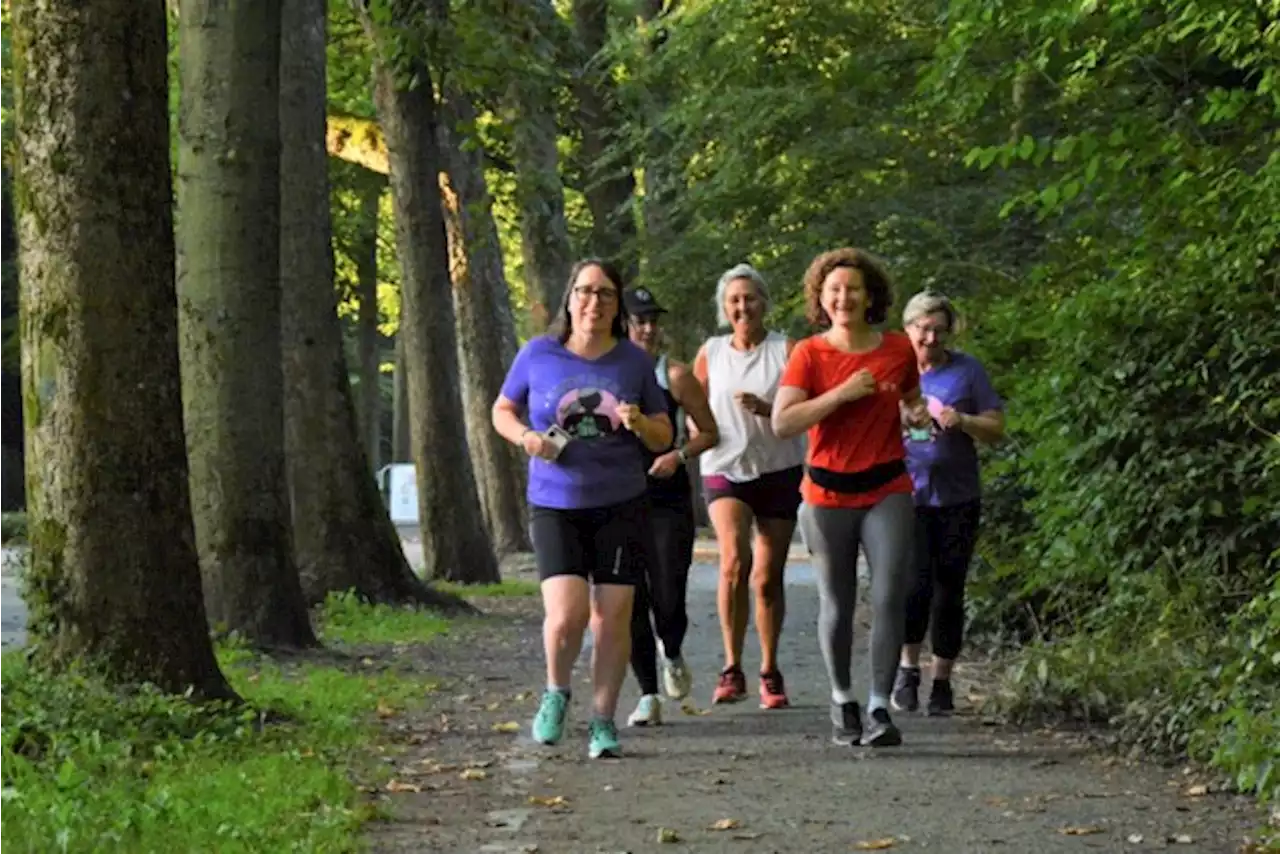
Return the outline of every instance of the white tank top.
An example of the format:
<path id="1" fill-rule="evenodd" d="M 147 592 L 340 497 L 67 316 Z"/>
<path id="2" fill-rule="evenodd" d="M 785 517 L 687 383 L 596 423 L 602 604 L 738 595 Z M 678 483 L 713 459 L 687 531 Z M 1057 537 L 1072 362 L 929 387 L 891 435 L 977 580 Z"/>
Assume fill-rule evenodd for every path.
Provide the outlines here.
<path id="1" fill-rule="evenodd" d="M 705 346 L 710 406 L 719 430 L 719 443 L 702 454 L 699 461 L 702 476 L 721 475 L 734 482 L 750 481 L 766 474 L 802 465 L 805 451 L 803 435 L 790 439 L 779 439 L 773 432 L 769 418 L 749 414 L 734 398 L 735 392 L 748 392 L 772 403 L 787 361 L 787 338 L 779 333 L 769 332 L 762 343 L 749 352 L 733 349 L 730 334 L 708 339 Z"/>

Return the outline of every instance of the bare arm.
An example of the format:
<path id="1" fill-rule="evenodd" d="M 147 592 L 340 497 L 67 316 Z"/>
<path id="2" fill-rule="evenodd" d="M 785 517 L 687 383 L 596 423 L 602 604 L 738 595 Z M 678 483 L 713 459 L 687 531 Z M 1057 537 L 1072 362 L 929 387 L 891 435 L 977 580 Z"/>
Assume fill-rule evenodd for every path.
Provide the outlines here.
<path id="1" fill-rule="evenodd" d="M 682 450 L 684 459 L 693 459 L 717 444 L 719 440 L 718 429 L 702 384 L 688 368 L 677 363 L 670 363 L 668 377 L 672 393 L 677 402 L 693 422 L 695 430 L 691 432 L 691 437 Z"/>
<path id="2" fill-rule="evenodd" d="M 806 390 L 792 386 L 780 386 L 776 395 L 772 412 L 771 423 L 774 434 L 781 439 L 787 439 L 801 434 L 830 415 L 846 402 L 846 392 L 843 386 L 837 386 L 812 399 Z"/>
<path id="3" fill-rule="evenodd" d="M 672 441 L 673 433 L 672 423 L 665 412 L 653 415 L 640 415 L 631 428 L 647 449 L 654 453 L 659 452 L 669 447 Z"/>
<path id="4" fill-rule="evenodd" d="M 1004 437 L 1005 425 L 1004 413 L 999 410 L 990 410 L 974 415 L 961 414 L 958 427 L 978 442 L 990 444 L 998 443 Z"/>
<path id="5" fill-rule="evenodd" d="M 494 428 L 499 435 L 512 444 L 519 446 L 523 445 L 523 436 L 530 428 L 523 420 L 523 407 L 500 394 L 493 404 L 491 412 L 491 420 Z"/>

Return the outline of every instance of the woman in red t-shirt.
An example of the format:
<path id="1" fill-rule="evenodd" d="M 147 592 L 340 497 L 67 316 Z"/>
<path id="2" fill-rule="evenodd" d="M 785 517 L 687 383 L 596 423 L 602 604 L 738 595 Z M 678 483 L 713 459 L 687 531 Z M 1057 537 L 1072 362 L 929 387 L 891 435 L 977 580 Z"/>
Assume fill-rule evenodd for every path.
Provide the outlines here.
<path id="1" fill-rule="evenodd" d="M 804 288 L 809 320 L 826 331 L 798 342 L 790 357 L 774 402 L 772 425 L 776 435 L 787 438 L 808 430 L 809 445 L 799 525 L 818 568 L 820 600 L 819 637 L 832 688 L 833 741 L 842 745 L 896 746 L 902 737 L 889 716 L 888 707 L 904 630 L 905 602 L 913 581 L 912 542 L 914 515 L 911 480 L 905 469 L 901 419 L 925 424 L 929 416 L 922 400 L 914 351 L 905 335 L 875 329 L 885 321 L 892 300 L 888 275 L 874 258 L 860 249 L 844 248 L 820 254 L 805 273 Z M 871 686 L 865 735 L 860 708 L 851 691 L 851 669 L 859 544 L 866 552 L 872 578 Z"/>

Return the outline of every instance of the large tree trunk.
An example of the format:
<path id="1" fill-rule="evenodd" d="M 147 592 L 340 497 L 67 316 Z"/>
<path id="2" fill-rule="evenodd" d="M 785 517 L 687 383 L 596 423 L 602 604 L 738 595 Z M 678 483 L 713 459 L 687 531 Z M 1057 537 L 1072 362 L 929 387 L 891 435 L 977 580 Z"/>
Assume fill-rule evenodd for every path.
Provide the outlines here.
<path id="1" fill-rule="evenodd" d="M 412 462 L 411 437 L 411 428 L 409 414 L 408 369 L 405 351 L 405 335 L 404 330 L 405 318 L 402 304 L 398 328 L 395 339 L 395 356 L 393 396 L 392 455 L 391 462 L 399 463 Z"/>
<path id="2" fill-rule="evenodd" d="M 114 680 L 151 682 L 168 691 L 218 698 L 235 697 L 218 667 L 208 635 L 189 500 L 179 378 L 169 143 L 166 26 L 164 6 L 112 0 L 18 3 L 14 11 L 15 44 L 24 47 L 17 66 L 18 144 L 25 203 L 20 211 L 23 363 L 32 564 L 26 579 L 33 633 L 45 640 L 40 651 L 59 665 L 85 655 L 103 665 Z"/>
<path id="3" fill-rule="evenodd" d="M 510 83 L 505 97 L 507 118 L 512 134 L 511 142 L 516 168 L 515 195 L 520 223 L 522 261 L 528 301 L 535 329 L 542 330 L 558 308 L 573 260 L 565 214 L 563 182 L 559 170 L 558 133 L 555 111 L 555 85 L 549 69 L 544 73 L 522 73 Z M 533 19 L 518 18 L 515 25 L 521 29 L 513 36 L 516 43 L 529 53 L 554 52 L 543 33 L 539 32 L 538 21 L 555 20 L 555 12 L 549 0 L 528 0 L 527 14 Z"/>
<path id="4" fill-rule="evenodd" d="M 573 0 L 573 16 L 579 54 L 572 79 L 582 140 L 580 154 L 583 166 L 586 200 L 592 216 L 592 252 L 619 263 L 628 279 L 634 278 L 637 270 L 635 241 L 636 229 L 632 207 L 635 182 L 629 155 L 618 144 L 616 134 L 618 121 L 611 67 L 603 54 L 609 32 L 609 3 L 605 0 Z"/>
<path id="5" fill-rule="evenodd" d="M 349 591 L 374 602 L 464 605 L 460 600 L 431 591 L 411 572 L 359 443 L 336 302 L 325 141 L 326 72 L 326 0 L 284 0 L 284 35 L 281 58 L 281 283 L 283 295 L 284 374 L 287 387 L 285 431 L 296 562 L 308 602 L 321 602 L 329 592 Z"/>
<path id="6" fill-rule="evenodd" d="M 379 217 L 379 206 L 385 181 L 379 176 L 367 173 L 365 184 L 360 188 L 361 198 L 359 238 L 355 248 L 358 300 L 359 388 L 359 423 L 364 444 L 366 458 L 371 471 L 376 471 L 381 465 L 382 432 L 381 405 L 381 334 L 379 330 L 378 275 L 377 257 Z"/>
<path id="7" fill-rule="evenodd" d="M 263 646 L 301 646 L 315 644 L 290 546 L 289 511 L 285 478 L 279 227 L 280 193 L 279 68 L 281 29 L 281 0 L 233 3 L 189 0 L 179 21 L 182 94 L 179 123 L 178 218 L 178 281 L 184 402 L 195 524 L 210 620 Z"/>
<path id="8" fill-rule="evenodd" d="M 445 214 L 448 231 L 466 430 L 484 516 L 499 558 L 530 549 L 524 501 L 526 471 L 522 457 L 492 429 L 489 413 L 518 347 L 498 234 L 492 213 L 492 201 L 485 182 L 482 154 L 468 135 L 477 115 L 467 94 L 453 90 L 445 103 L 440 138 L 449 180 L 445 195 Z"/>
<path id="9" fill-rule="evenodd" d="M 459 385 L 455 318 L 439 181 L 441 163 L 437 135 L 437 118 L 431 70 L 422 51 L 428 12 L 422 2 L 398 0 L 391 3 L 391 23 L 383 33 L 365 17 L 380 57 L 397 56 L 395 68 L 380 60 L 376 73 L 375 100 L 388 148 L 402 286 L 402 329 L 405 340 L 412 451 L 416 470 L 424 564 L 427 578 L 487 583 L 499 579 L 498 563 L 486 530 L 464 432 L 465 421 Z"/>

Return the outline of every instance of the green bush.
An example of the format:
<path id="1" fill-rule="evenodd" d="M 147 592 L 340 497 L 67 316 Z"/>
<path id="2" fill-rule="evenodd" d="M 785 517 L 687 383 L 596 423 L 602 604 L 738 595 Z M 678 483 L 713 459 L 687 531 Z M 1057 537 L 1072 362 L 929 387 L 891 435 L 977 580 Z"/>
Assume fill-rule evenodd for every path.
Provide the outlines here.
<path id="1" fill-rule="evenodd" d="M 6 544 L 15 543 L 25 543 L 27 536 L 27 517 L 25 512 L 12 512 L 0 514 L 0 541 Z"/>

